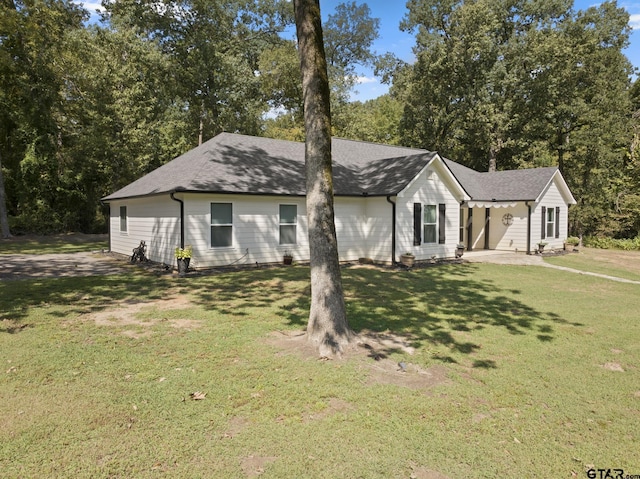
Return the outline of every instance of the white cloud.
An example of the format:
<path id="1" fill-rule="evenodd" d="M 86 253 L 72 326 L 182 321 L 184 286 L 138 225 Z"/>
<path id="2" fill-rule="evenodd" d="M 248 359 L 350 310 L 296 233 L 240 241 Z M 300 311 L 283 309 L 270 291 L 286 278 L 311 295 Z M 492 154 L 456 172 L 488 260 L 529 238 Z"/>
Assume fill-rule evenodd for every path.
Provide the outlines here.
<path id="1" fill-rule="evenodd" d="M 359 84 L 364 84 L 377 83 L 378 81 L 376 78 L 363 76 L 360 76 L 356 78 L 356 83 Z"/>
<path id="2" fill-rule="evenodd" d="M 640 28 L 640 13 L 636 13 L 638 14 L 630 14 L 630 19 L 629 23 L 631 27 L 635 30 L 639 30 Z"/>

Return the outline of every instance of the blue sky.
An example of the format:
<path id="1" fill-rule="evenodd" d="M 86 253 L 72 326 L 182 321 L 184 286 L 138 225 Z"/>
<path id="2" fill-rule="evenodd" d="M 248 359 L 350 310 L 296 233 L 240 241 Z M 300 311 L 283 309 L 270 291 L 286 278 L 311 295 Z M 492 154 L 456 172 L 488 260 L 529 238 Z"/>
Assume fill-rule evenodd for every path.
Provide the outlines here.
<path id="1" fill-rule="evenodd" d="M 392 52 L 401 59 L 412 64 L 414 60 L 412 49 L 415 39 L 410 35 L 399 30 L 399 24 L 407 12 L 404 0 L 370 0 L 366 2 L 370 6 L 372 16 L 380 19 L 379 39 L 374 43 L 373 48 L 378 54 Z M 619 0 L 618 5 L 626 9 L 630 16 L 630 24 L 633 29 L 630 39 L 630 46 L 624 51 L 632 64 L 636 69 L 640 69 L 640 0 Z M 377 97 L 387 92 L 388 87 L 380 83 L 373 75 L 372 70 L 362 69 L 358 72 L 360 76 L 360 83 L 356 88 L 357 92 L 352 95 L 352 99 L 363 101 Z M 334 12 L 335 6 L 340 3 L 344 3 L 350 0 L 320 0 L 321 11 L 324 17 Z M 581 10 L 597 5 L 602 2 L 591 0 L 574 0 L 574 9 Z M 93 0 L 86 2 L 76 2 L 83 3 L 85 8 L 93 13 L 100 5 L 99 1 Z M 355 0 L 359 3 L 363 1 Z"/>

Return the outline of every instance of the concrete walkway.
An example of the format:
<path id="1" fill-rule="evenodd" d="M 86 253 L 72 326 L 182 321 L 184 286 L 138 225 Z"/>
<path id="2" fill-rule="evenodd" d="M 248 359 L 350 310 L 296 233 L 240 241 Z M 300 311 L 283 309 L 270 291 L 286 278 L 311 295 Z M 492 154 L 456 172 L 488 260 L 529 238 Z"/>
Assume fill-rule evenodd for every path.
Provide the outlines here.
<path id="1" fill-rule="evenodd" d="M 640 281 L 630 280 L 598 273 L 590 272 L 562 266 L 550 264 L 545 262 L 542 255 L 528 255 L 524 253 L 503 252 L 493 251 L 478 251 L 464 254 L 463 259 L 468 262 L 520 265 L 528 265 L 541 266 L 560 270 L 568 272 L 596 277 L 624 283 L 636 284 L 640 284 Z"/>

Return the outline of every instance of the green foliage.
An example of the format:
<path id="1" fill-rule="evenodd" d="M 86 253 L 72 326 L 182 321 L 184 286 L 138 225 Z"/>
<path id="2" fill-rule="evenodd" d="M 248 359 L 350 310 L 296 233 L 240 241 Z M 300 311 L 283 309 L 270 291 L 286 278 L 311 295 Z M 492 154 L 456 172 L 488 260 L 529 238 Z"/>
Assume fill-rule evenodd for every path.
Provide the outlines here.
<path id="1" fill-rule="evenodd" d="M 389 95 L 384 95 L 375 99 L 364 102 L 355 102 L 345 105 L 340 116 L 333 121 L 334 135 L 350 139 L 395 145 L 400 145 L 400 140 L 398 128 L 402 113 L 402 104 Z"/>
<path id="2" fill-rule="evenodd" d="M 183 259 L 192 258 L 193 252 L 192 247 L 191 245 L 187 245 L 184 249 L 179 247 L 175 247 L 175 258 L 178 259 Z"/>
<path id="3" fill-rule="evenodd" d="M 580 238 L 573 236 L 569 237 L 565 240 L 565 242 L 566 244 L 575 246 L 579 245 L 580 241 Z"/>
<path id="4" fill-rule="evenodd" d="M 606 2 L 583 11 L 573 11 L 570 2 L 500 2 L 485 0 L 458 2 L 447 0 L 415 1 L 408 2 L 409 13 L 402 28 L 416 33 L 416 64 L 401 67 L 395 72 L 393 92 L 405 105 L 400 130 L 402 143 L 432 149 L 476 169 L 504 169 L 543 166 L 558 166 L 579 204 L 571 209 L 571 231 L 575 234 L 637 235 L 636 199 L 631 195 L 637 191 L 625 169 L 632 138 L 630 83 L 631 66 L 622 51 L 627 46 L 630 31 L 628 14 L 614 2 Z"/>
<path id="5" fill-rule="evenodd" d="M 588 247 L 603 249 L 616 249 L 628 251 L 640 250 L 640 236 L 630 239 L 616 239 L 604 236 L 602 237 L 588 236 L 583 239 L 583 244 Z"/>

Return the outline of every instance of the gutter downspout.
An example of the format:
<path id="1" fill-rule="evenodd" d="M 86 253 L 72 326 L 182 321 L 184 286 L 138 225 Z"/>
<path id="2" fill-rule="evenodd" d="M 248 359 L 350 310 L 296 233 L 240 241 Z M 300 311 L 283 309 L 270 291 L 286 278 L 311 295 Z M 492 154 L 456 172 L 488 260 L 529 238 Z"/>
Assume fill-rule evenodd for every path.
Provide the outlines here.
<path id="1" fill-rule="evenodd" d="M 392 253 L 391 257 L 392 261 L 392 266 L 397 264 L 395 256 L 396 246 L 396 203 L 391 200 L 391 196 L 389 194 L 386 198 L 387 202 L 392 205 Z"/>
<path id="2" fill-rule="evenodd" d="M 111 228 L 110 207 L 110 203 L 106 203 L 101 200 L 100 199 L 100 203 L 102 206 L 107 208 L 107 223 L 108 245 L 108 252 L 111 252 Z"/>
<path id="3" fill-rule="evenodd" d="M 180 248 L 184 250 L 184 204 L 183 200 L 177 198 L 173 195 L 177 192 L 174 191 L 170 193 L 170 195 L 171 199 L 175 201 L 180 203 Z"/>
<path id="4" fill-rule="evenodd" d="M 527 226 L 527 254 L 530 255 L 531 253 L 531 220 L 532 212 L 531 205 L 529 201 L 525 201 L 525 205 L 526 205 L 528 209 Z"/>

